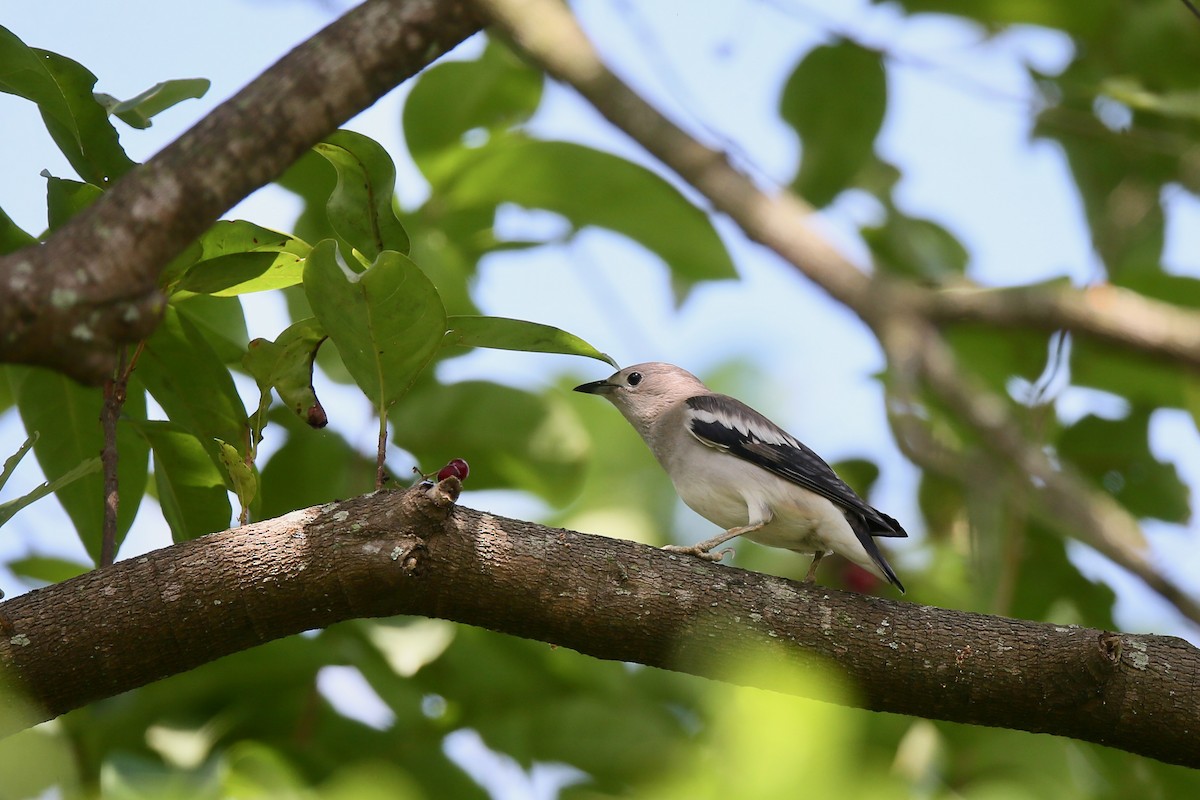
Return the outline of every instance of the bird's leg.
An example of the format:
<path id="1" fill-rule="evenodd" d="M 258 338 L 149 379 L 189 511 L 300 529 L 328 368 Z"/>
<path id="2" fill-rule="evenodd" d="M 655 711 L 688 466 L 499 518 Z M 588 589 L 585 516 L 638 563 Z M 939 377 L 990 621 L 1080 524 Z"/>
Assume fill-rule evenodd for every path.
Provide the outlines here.
<path id="1" fill-rule="evenodd" d="M 804 580 L 805 583 L 810 583 L 814 581 L 817 568 L 819 564 L 826 554 L 825 551 L 816 551 L 813 556 L 813 558 L 808 571 Z"/>
<path id="2" fill-rule="evenodd" d="M 694 555 L 703 559 L 716 562 L 721 561 L 726 553 L 732 553 L 732 549 L 728 548 L 715 553 L 710 551 L 719 545 L 735 537 L 758 530 L 765 526 L 769 520 L 755 524 L 732 528 L 711 538 L 690 546 L 668 545 L 662 548 L 666 551 Z"/>

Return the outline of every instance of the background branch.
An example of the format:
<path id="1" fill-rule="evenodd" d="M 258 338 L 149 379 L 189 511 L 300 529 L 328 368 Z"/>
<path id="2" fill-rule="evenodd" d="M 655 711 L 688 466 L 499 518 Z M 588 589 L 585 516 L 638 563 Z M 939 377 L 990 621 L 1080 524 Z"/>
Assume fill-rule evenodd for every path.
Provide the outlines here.
<path id="1" fill-rule="evenodd" d="M 452 505 L 460 484 L 452 478 L 433 487 L 376 493 L 175 545 L 0 603 L 6 635 L 0 639 L 0 665 L 11 683 L 23 688 L 33 707 L 4 692 L 0 718 L 6 733 L 273 639 L 352 618 L 413 614 L 438 617 L 560 645 L 600 658 L 630 661 L 725 680 L 738 653 L 766 646 L 778 657 L 802 664 L 817 658 L 836 664 L 867 709 L 1070 736 L 1181 764 L 1200 766 L 1200 651 L 1174 637 L 1126 635 L 947 610 L 841 592 L 679 556 L 637 543 L 553 529 Z M 765 687 L 793 692 L 791 684 Z"/>
<path id="2" fill-rule="evenodd" d="M 28 247 L 0 258 L 0 361 L 48 366 L 89 384 L 98 384 L 114 372 L 117 345 L 143 339 L 155 328 L 165 302 L 156 289 L 156 277 L 169 261 L 241 199 L 282 174 L 294 161 L 333 130 L 480 28 L 462 0 L 369 0 L 306 41 L 145 164 L 131 171 L 90 207 L 73 218 L 43 244 Z"/>

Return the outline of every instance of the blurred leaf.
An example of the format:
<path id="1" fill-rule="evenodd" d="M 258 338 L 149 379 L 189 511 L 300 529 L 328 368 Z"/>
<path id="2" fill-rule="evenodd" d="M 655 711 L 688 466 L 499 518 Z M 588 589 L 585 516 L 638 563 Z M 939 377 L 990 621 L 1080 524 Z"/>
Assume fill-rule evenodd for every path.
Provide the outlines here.
<path id="1" fill-rule="evenodd" d="M 945 14 L 952 18 L 957 16 L 978 21 L 994 31 L 1015 24 L 1029 24 L 1061 29 L 1082 34 L 1088 34 L 1111 22 L 1111 14 L 1107 13 L 1115 3 L 1100 3 L 1087 7 L 1070 4 L 1051 4 L 1031 3 L 1024 0 L 979 0 L 965 5 L 954 0 L 902 0 L 899 4 L 908 14 Z"/>
<path id="2" fill-rule="evenodd" d="M 965 274 L 970 256 L 965 247 L 947 230 L 933 221 L 907 216 L 892 207 L 887 215 L 882 226 L 862 228 L 864 239 L 875 255 L 879 266 L 894 273 L 936 283 Z"/>
<path id="3" fill-rule="evenodd" d="M 826 206 L 843 190 L 853 185 L 855 177 L 873 158 L 874 141 L 882 125 L 887 103 L 887 85 L 883 62 L 879 53 L 848 41 L 840 41 L 834 44 L 818 46 L 809 52 L 798 65 L 785 85 L 781 99 L 781 115 L 796 131 L 802 141 L 802 159 L 793 187 L 800 196 L 818 208 Z"/>
<path id="4" fill-rule="evenodd" d="M 403 123 L 405 140 L 416 163 L 433 185 L 441 184 L 460 168 L 463 152 L 481 144 L 480 139 L 527 121 L 540 103 L 544 79 L 541 72 L 532 68 L 508 49 L 491 40 L 478 60 L 470 61 L 442 61 L 421 73 L 406 100 L 403 112 Z M 474 131 L 483 135 L 474 141 L 467 140 L 466 135 Z"/>
<path id="5" fill-rule="evenodd" d="M 925 524 L 924 528 L 929 537 L 939 540 L 948 540 L 959 526 L 965 525 L 966 500 L 962 486 L 958 483 L 931 471 L 927 470 L 922 472 L 918 489 L 918 502 Z"/>
<path id="6" fill-rule="evenodd" d="M 216 456 L 215 440 L 237 443 L 244 447 L 247 440 L 246 412 L 229 371 L 196 325 L 168 304 L 160 325 L 146 343 L 134 374 L 149 390 L 171 421 L 190 432 L 203 443 L 212 456 Z"/>
<path id="7" fill-rule="evenodd" d="M 29 556 L 8 562 L 7 567 L 16 575 L 25 579 L 48 584 L 59 583 L 82 574 L 90 570 L 90 566 L 82 564 L 63 558 L 48 556 Z"/>
<path id="8" fill-rule="evenodd" d="M 259 338 L 250 342 L 242 363 L 255 380 L 265 397 L 274 389 L 288 408 L 312 427 L 324 427 L 328 420 L 312 386 L 312 373 L 317 350 L 327 337 L 316 318 L 311 317 L 293 324 L 282 332 L 274 342 Z"/>
<path id="9" fill-rule="evenodd" d="M 1061 624 L 1078 624 L 1112 630 L 1115 625 L 1112 614 L 1116 599 L 1114 589 L 1102 582 L 1092 581 L 1083 575 L 1068 556 L 1069 531 L 1054 531 L 1037 521 L 1030 521 L 1022 533 L 1023 538 L 1018 551 L 1020 558 L 1016 582 L 1011 593 L 1012 603 L 1005 613 L 1024 619 L 1052 621 Z"/>
<path id="10" fill-rule="evenodd" d="M 0 504 L 0 527 L 22 509 L 42 498 L 60 490 L 74 482 L 86 476 L 99 471 L 102 465 L 98 456 L 83 462 L 52 481 L 44 482 L 34 489 L 26 494 Z M 26 445 L 32 445 L 36 438 L 31 436 Z"/>
<path id="11" fill-rule="evenodd" d="M 77 181 L 53 177 L 46 169 L 41 173 L 47 180 L 47 199 L 49 230 L 53 231 L 61 226 L 74 215 L 88 206 L 101 196 L 103 190 L 89 183 L 81 183 Z"/>
<path id="12" fill-rule="evenodd" d="M 1176 523 L 1185 523 L 1191 516 L 1188 487 L 1182 482 L 1174 465 L 1158 461 L 1149 450 L 1149 411 L 1136 409 L 1123 419 L 1111 420 L 1089 415 L 1063 431 L 1057 442 L 1058 453 L 1079 467 L 1082 472 L 1140 519 L 1148 517 Z"/>
<path id="13" fill-rule="evenodd" d="M 84 388 L 65 376 L 45 370 L 8 365 L 8 374 L 25 429 L 45 433 L 34 443 L 34 452 L 47 481 L 57 480 L 96 456 L 103 448 L 104 442 L 99 420 L 103 403 L 102 390 Z M 120 497 L 116 543 L 119 547 L 135 517 L 145 490 L 148 471 L 148 447 L 127 425 L 117 424 L 118 474 Z M 55 494 L 70 518 L 88 554 L 98 562 L 100 552 L 104 511 L 103 475 L 93 472 L 59 489 Z M 145 419 L 146 409 L 145 393 L 130 385 L 123 409 L 123 419 Z"/>
<path id="14" fill-rule="evenodd" d="M 195 436 L 174 423 L 162 421 L 142 421 L 133 423 L 134 429 L 146 440 L 154 455 L 154 477 L 158 500 L 175 542 L 185 541 L 213 531 L 222 530 L 229 526 L 231 511 L 225 481 L 212 459 L 210 454 Z"/>
<path id="15" fill-rule="evenodd" d="M 477 149 L 447 184 L 434 186 L 434 191 L 443 201 L 457 207 L 492 207 L 511 201 L 526 208 L 545 209 L 563 215 L 576 229 L 592 226 L 604 227 L 633 239 L 664 260 L 676 278 L 688 284 L 737 276 L 729 255 L 707 214 L 689 202 L 681 192 L 654 172 L 619 157 L 570 142 L 533 140 L 516 134 L 506 134 Z"/>
<path id="16" fill-rule="evenodd" d="M 75 61 L 51 52 L 27 46 L 10 31 L 0 26 L 0 91 L 25 98 L 37 104 L 50 134 L 71 165 L 86 182 L 104 188 L 135 165 L 126 155 L 104 109 L 92 94 L 97 77 Z"/>
<path id="17" fill-rule="evenodd" d="M 338 237 L 328 218 L 326 207 L 329 198 L 336 189 L 337 175 L 331 164 L 314 150 L 309 150 L 294 162 L 278 180 L 278 185 L 295 194 L 304 202 L 303 209 L 293 227 L 294 234 L 307 242 L 318 242 L 324 239 Z"/>
<path id="18" fill-rule="evenodd" d="M 471 471 L 467 486 L 471 489 L 508 488 L 528 490 L 555 504 L 563 504 L 574 498 L 580 488 L 588 450 L 588 437 L 576 417 L 557 392 L 542 396 L 491 383 L 472 381 L 443 386 L 433 385 L 412 392 L 392 414 L 395 444 L 414 454 L 424 469 L 439 466 L 458 456 L 469 462 Z"/>
<path id="19" fill-rule="evenodd" d="M 355 496 L 373 490 L 375 475 L 375 462 L 351 447 L 341 434 L 328 428 L 320 430 L 310 428 L 290 412 L 277 408 L 270 412 L 271 422 L 288 432 L 287 439 L 265 465 L 260 465 L 262 503 L 259 513 L 263 518 L 272 518 L 297 509 Z M 320 465 L 320 469 L 313 469 L 312 465 Z"/>
<path id="20" fill-rule="evenodd" d="M 1189 388 L 1200 387 L 1196 377 L 1185 372 L 1169 362 L 1149 359 L 1142 355 L 1084 337 L 1074 337 L 1070 356 L 1072 384 L 1108 391 L 1138 406 L 1185 408 L 1190 407 Z"/>
<path id="21" fill-rule="evenodd" d="M 458 212 L 447 212 L 443 209 L 430 209 L 427 205 L 404 218 L 412 234 L 412 257 L 434 284 L 448 313 L 456 315 L 475 315 L 481 313 L 470 294 L 479 258 L 495 244 L 491 234 L 494 211 L 477 209 Z"/>
<path id="22" fill-rule="evenodd" d="M 409 238 L 394 210 L 395 168 L 391 158 L 382 146 L 368 137 L 351 131 L 339 129 L 313 148 L 333 166 L 337 174 L 337 185 L 328 198 L 326 209 L 329 220 L 338 235 L 370 260 L 374 260 L 386 249 L 407 255 L 410 247 Z"/>
<path id="23" fill-rule="evenodd" d="M 304 261 L 311 249 L 307 243 L 295 237 L 241 220 L 217 222 L 186 251 L 166 268 L 161 279 L 170 291 L 183 291 L 221 296 L 230 296 L 292 286 L 301 282 Z"/>
<path id="24" fill-rule="evenodd" d="M 863 458 L 856 458 L 843 460 L 831 465 L 837 474 L 844 481 L 861 497 L 865 499 L 870 497 L 871 490 L 880 475 L 879 467 L 871 461 Z"/>
<path id="25" fill-rule="evenodd" d="M 69 737 L 55 731 L 47 731 L 43 725 L 14 734 L 0 741 L 0 775 L 5 779 L 0 785 L 0 800 L 23 800 L 36 797 L 79 797 L 83 792 L 76 755 Z M 0 697 L 8 708 L 16 705 L 14 698 Z"/>
<path id="26" fill-rule="evenodd" d="M 0 255 L 5 255 L 19 249 L 36 243 L 37 239 L 16 225 L 4 210 L 0 207 Z"/>
<path id="27" fill-rule="evenodd" d="M 350 273 L 343 264 L 335 242 L 326 239 L 315 247 L 306 264 L 304 279 L 305 293 L 319 322 L 336 346 L 346 367 L 381 416 L 409 389 L 433 356 L 446 331 L 446 317 L 436 290 L 421 270 L 404 255 L 390 251 L 383 251 L 369 269 L 360 274 Z"/>
<path id="28" fill-rule="evenodd" d="M 1089 91 L 1088 96 L 1044 110 L 1038 118 L 1035 134 L 1055 140 L 1063 149 L 1084 206 L 1094 248 L 1103 261 L 1110 280 L 1120 284 L 1145 272 L 1159 272 L 1165 239 L 1165 219 L 1161 196 L 1166 183 L 1185 180 L 1180 159 L 1167 149 L 1138 146 L 1127 132 L 1112 130 L 1096 117 L 1093 108 L 1095 100 Z"/>
<path id="29" fill-rule="evenodd" d="M 442 346 L 480 347 L 497 349 L 585 356 L 608 363 L 616 369 L 621 368 L 612 357 L 600 352 L 579 337 L 552 326 L 520 320 L 485 316 L 453 316 L 447 318 L 448 330 Z"/>
<path id="30" fill-rule="evenodd" d="M 1049 334 L 1040 331 L 1016 329 L 998 329 L 987 325 L 966 323 L 944 327 L 943 332 L 952 346 L 960 363 L 966 365 L 994 389 L 1007 393 L 1007 384 L 1011 378 L 1018 377 L 1030 382 L 1036 381 L 1046 368 L 1049 352 Z"/>
<path id="31" fill-rule="evenodd" d="M 192 79 L 176 79 L 160 82 L 132 98 L 124 101 L 120 101 L 108 94 L 96 93 L 95 98 L 109 114 L 117 117 L 133 128 L 142 129 L 152 127 L 151 118 L 179 103 L 189 99 L 202 98 L 211 86 L 211 80 L 200 78 Z"/>

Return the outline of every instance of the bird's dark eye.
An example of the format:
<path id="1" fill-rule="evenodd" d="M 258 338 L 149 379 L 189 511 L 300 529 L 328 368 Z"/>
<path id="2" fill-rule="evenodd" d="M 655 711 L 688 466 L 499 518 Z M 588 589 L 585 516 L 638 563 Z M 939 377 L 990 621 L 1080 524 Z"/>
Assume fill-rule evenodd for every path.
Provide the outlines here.
<path id="1" fill-rule="evenodd" d="M 643 376 L 640 372 L 631 372 L 627 378 L 627 382 L 629 386 L 636 386 L 641 383 Z"/>

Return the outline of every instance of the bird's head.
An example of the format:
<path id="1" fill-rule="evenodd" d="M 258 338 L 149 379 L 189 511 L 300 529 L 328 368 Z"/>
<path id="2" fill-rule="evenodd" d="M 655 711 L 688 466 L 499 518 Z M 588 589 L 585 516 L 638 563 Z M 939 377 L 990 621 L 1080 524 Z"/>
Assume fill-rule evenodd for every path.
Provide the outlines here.
<path id="1" fill-rule="evenodd" d="M 691 373 L 668 363 L 650 362 L 624 368 L 605 379 L 576 386 L 575 391 L 603 396 L 615 405 L 632 425 L 645 437 L 649 435 L 653 424 L 663 413 L 690 397 L 709 392 L 706 386 Z"/>

